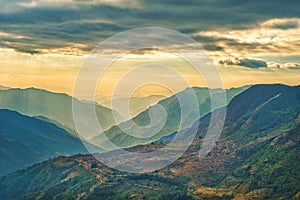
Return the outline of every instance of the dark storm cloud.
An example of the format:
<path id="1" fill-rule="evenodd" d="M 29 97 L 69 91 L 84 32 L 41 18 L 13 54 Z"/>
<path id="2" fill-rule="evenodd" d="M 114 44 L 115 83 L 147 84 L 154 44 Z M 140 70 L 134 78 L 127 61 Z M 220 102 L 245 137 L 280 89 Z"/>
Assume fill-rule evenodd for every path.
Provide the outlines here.
<path id="1" fill-rule="evenodd" d="M 249 43 L 239 41 L 237 38 L 227 38 L 223 36 L 221 37 L 212 35 L 208 36 L 204 35 L 194 35 L 196 36 L 192 36 L 195 40 L 202 44 L 203 48 L 208 51 L 221 51 L 229 48 L 233 49 L 238 52 L 240 52 L 252 50 L 256 52 L 256 53 L 269 51 L 270 50 L 274 51 L 274 49 L 271 49 L 271 46 L 266 44 L 257 42 Z M 276 48 L 276 44 L 272 44 L 272 47 Z M 282 48 L 278 46 L 277 48 Z"/>
<path id="2" fill-rule="evenodd" d="M 90 50 L 96 45 L 94 44 L 118 32 L 126 30 L 125 28 L 110 22 L 98 22 L 93 18 L 89 12 L 80 14 L 82 13 L 78 10 L 62 9 L 38 8 L 28 9 L 14 13 L 4 14 L 0 14 L 0 28 L 2 32 L 18 35 L 24 35 L 32 39 L 20 39 L 15 37 L 7 38 L 0 38 L 6 41 L 13 46 L 20 44 L 23 48 L 14 48 L 18 51 L 26 52 L 30 51 L 34 52 L 32 48 L 56 48 L 68 46 L 68 43 L 74 43 L 85 44 L 89 46 L 87 50 Z M 112 7 L 106 6 L 101 6 L 102 11 L 98 10 L 105 16 L 104 12 L 108 10 Z M 100 17 L 101 20 L 105 21 L 105 17 Z"/>
<path id="3" fill-rule="evenodd" d="M 198 23 L 198 26 L 194 27 L 196 30 L 220 28 L 228 27 L 238 29 L 245 27 L 249 28 L 249 25 L 253 25 L 258 22 L 273 18 L 290 18 L 299 16 L 298 6 L 300 5 L 300 2 L 295 0 L 289 1 L 280 0 L 270 1 L 251 1 L 229 0 L 224 1 L 218 0 L 190 0 L 186 1 L 178 0 L 173 1 L 173 0 L 164 1 L 158 0 L 151 1 L 144 0 L 143 5 L 148 9 L 141 12 L 148 18 L 155 17 L 164 21 L 169 19 L 172 24 L 172 19 L 174 23 L 183 22 L 178 24 L 178 30 L 183 26 L 190 24 Z"/>
<path id="4" fill-rule="evenodd" d="M 3 9 L 0 13 L 0 30 L 6 33 L 25 36 L 30 39 L 19 39 L 15 37 L 7 38 L 1 38 L 1 46 L 10 46 L 19 51 L 36 53 L 36 49 L 65 47 L 74 43 L 85 44 L 84 50 L 89 51 L 97 44 L 106 38 L 122 31 L 134 28 L 152 26 L 169 28 L 191 35 L 200 31 L 211 30 L 220 30 L 241 29 L 258 26 L 257 24 L 272 18 L 291 18 L 300 16 L 299 11 L 300 2 L 295 0 L 287 1 L 247 1 L 229 0 L 225 1 L 217 0 L 164 0 L 154 0 L 150 1 L 146 0 L 137 1 L 139 5 L 134 7 L 105 4 L 98 1 L 92 1 L 92 3 L 86 3 L 89 1 L 75 1 L 72 3 L 58 3 L 54 1 L 48 4 L 42 4 L 41 6 L 25 7 L 19 2 L 31 2 L 29 1 L 11 1 L 5 0 L 0 3 Z M 221 39 L 196 36 L 193 38 L 202 43 L 209 50 L 222 50 L 223 47 L 217 44 L 216 41 Z M 297 25 L 290 22 L 287 24 L 276 24 L 277 28 L 290 28 Z M 225 41 L 239 45 L 234 41 Z"/>

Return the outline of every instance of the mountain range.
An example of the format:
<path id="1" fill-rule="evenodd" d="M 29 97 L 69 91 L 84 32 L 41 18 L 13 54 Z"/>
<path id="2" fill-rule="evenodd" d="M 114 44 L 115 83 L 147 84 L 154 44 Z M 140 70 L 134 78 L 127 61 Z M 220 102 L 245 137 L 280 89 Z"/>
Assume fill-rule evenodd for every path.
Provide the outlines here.
<path id="1" fill-rule="evenodd" d="M 207 114 L 200 118 L 198 122 L 199 126 L 193 126 L 184 133 L 188 136 L 197 130 L 196 136 L 190 147 L 177 161 L 166 167 L 150 173 L 138 174 L 133 174 L 117 171 L 102 164 L 91 155 L 76 155 L 69 157 L 60 157 L 48 160 L 28 168 L 0 178 L 0 199 L 7 199 L 77 199 L 189 199 L 300 199 L 300 162 L 300 86 L 294 87 L 276 84 L 274 85 L 254 85 L 234 97 L 228 105 L 224 127 L 220 138 L 210 153 L 205 157 L 199 157 L 199 150 L 203 148 L 204 140 L 209 124 L 212 113 Z M 137 152 L 149 152 L 159 149 L 168 143 L 167 139 L 163 141 L 132 147 L 126 150 Z M 133 157 L 125 161 L 128 167 L 135 166 L 136 162 L 140 162 Z M 217 115 L 223 107 L 212 111 Z M 114 159 L 122 160 L 116 154 Z M 103 154 L 112 155 L 112 151 Z"/>
<path id="2" fill-rule="evenodd" d="M 76 131 L 73 118 L 72 107 L 72 100 L 76 101 L 77 104 L 82 106 L 84 105 L 93 108 L 94 104 L 87 102 L 80 101 L 72 97 L 65 94 L 59 93 L 55 93 L 44 90 L 33 88 L 29 88 L 25 89 L 16 89 L 0 90 L 0 109 L 7 109 L 11 110 L 16 111 L 24 115 L 38 117 L 46 121 L 52 122 L 65 129 L 69 132 L 78 137 Z M 95 103 L 95 108 L 98 119 L 101 126 L 104 130 L 108 129 L 116 123 L 113 117 L 113 112 L 118 118 L 123 119 L 117 112 L 105 107 Z M 80 126 L 86 126 L 88 125 L 82 124 Z M 92 132 L 96 130 L 91 130 Z"/>
<path id="3" fill-rule="evenodd" d="M 190 106 L 181 104 L 190 104 L 189 99 L 193 99 L 194 94 L 197 101 L 199 113 L 199 117 L 202 117 L 212 111 L 211 94 L 225 93 L 226 95 L 224 104 L 219 104 L 223 106 L 230 102 L 232 98 L 248 88 L 250 87 L 248 86 L 238 88 L 232 88 L 227 90 L 219 89 L 212 89 L 195 87 L 186 89 L 168 98 L 159 101 L 158 104 L 152 106 L 139 114 L 131 120 L 115 125 L 103 133 L 95 136 L 88 140 L 91 143 L 102 148 L 110 150 L 110 146 L 103 134 L 111 141 L 119 147 L 130 147 L 141 144 L 146 144 L 158 140 L 163 137 L 170 135 L 179 130 L 179 127 L 183 124 L 182 117 L 182 109 L 196 109 L 194 108 L 187 108 Z M 142 132 L 137 126 L 149 127 L 149 123 L 151 126 L 146 132 L 144 127 L 143 130 L 144 134 L 154 132 L 158 133 L 150 137 L 134 137 Z M 166 114 L 166 120 L 160 130 L 156 130 L 160 127 L 162 112 L 156 107 L 164 107 Z M 158 121 L 154 121 L 149 117 L 150 112 L 153 118 L 160 116 Z M 187 100 L 183 103 L 180 102 L 179 98 Z M 195 112 L 191 110 L 187 115 L 191 115 Z M 195 122 L 190 120 L 189 124 L 191 125 Z M 137 123 L 136 127 L 133 123 Z M 126 130 L 126 133 L 123 131 Z"/>
<path id="4" fill-rule="evenodd" d="M 78 153 L 88 153 L 79 139 L 74 126 L 72 112 L 72 97 L 62 94 L 50 92 L 33 88 L 23 89 L 14 89 L 6 88 L 0 92 L 0 106 L 1 122 L 1 140 L 2 146 L 0 150 L 1 157 L 0 161 L 2 164 L 0 176 L 19 169 L 22 169 L 27 166 L 60 155 L 70 155 Z M 104 118 L 99 118 L 101 123 L 103 119 L 106 124 L 107 120 L 112 125 L 112 111 L 109 109 L 97 104 L 96 108 L 99 114 L 105 116 Z M 92 150 L 102 151 L 102 149 L 97 148 L 85 142 Z M 92 106 L 90 102 L 83 102 L 75 100 L 81 104 Z M 59 137 L 64 138 L 60 142 Z"/>
<path id="5" fill-rule="evenodd" d="M 27 167 L 35 163 L 43 161 L 61 155 L 73 155 L 79 153 L 89 153 L 80 139 L 69 134 L 69 133 L 53 124 L 31 117 L 22 115 L 14 111 L 6 110 L 1 109 L 0 114 L 0 175 L 3 175 L 13 171 Z"/>

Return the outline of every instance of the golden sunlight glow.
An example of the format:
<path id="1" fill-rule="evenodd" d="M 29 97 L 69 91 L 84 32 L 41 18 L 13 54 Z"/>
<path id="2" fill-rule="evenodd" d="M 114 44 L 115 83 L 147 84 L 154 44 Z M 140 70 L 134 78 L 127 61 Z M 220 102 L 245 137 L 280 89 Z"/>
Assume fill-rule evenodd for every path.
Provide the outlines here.
<path id="1" fill-rule="evenodd" d="M 167 96 L 171 95 L 170 90 L 163 87 L 150 83 L 151 81 L 165 80 L 166 84 L 171 85 L 173 92 L 177 92 L 187 87 L 178 80 L 179 75 L 185 80 L 189 86 L 206 86 L 204 78 L 186 61 L 172 54 L 165 52 L 156 50 L 141 52 L 133 52 L 112 63 L 101 78 L 97 90 L 96 98 L 111 96 L 118 86 L 121 92 L 125 88 L 131 86 L 132 80 L 137 81 L 148 80 L 150 84 L 145 84 L 144 87 L 136 89 L 132 94 L 136 96 L 145 96 L 154 94 Z M 78 73 L 87 56 L 87 52 L 80 50 L 86 46 L 79 44 L 72 44 L 71 47 L 56 49 L 39 49 L 40 53 L 34 55 L 22 53 L 9 49 L 0 49 L 0 63 L 1 67 L 0 78 L 0 85 L 4 86 L 24 88 L 33 87 L 45 89 L 50 91 L 66 93 L 72 95 L 74 84 Z M 300 71 L 296 65 L 291 62 L 291 66 L 295 65 L 294 70 L 284 69 L 284 65 L 278 68 L 277 63 L 268 62 L 271 68 L 261 69 L 252 69 L 235 65 L 224 67 L 217 67 L 226 88 L 261 83 L 281 83 L 291 85 L 298 85 L 300 78 Z M 245 43 L 258 43 L 268 45 L 272 45 L 275 40 L 278 45 L 284 44 L 290 46 L 290 50 L 283 49 L 282 53 L 291 51 L 300 52 L 297 43 L 300 39 L 300 28 L 290 30 L 290 29 L 285 30 L 272 28 L 273 21 L 262 23 L 261 27 L 242 31 L 237 30 L 223 33 L 215 31 L 198 32 L 198 35 L 232 39 Z M 208 52 L 217 64 L 216 60 L 225 55 L 237 57 L 244 53 L 255 54 L 247 50 L 238 51 L 233 47 L 226 46 L 225 50 L 221 52 L 215 51 Z M 137 70 L 140 66 L 147 66 L 141 71 Z M 128 76 L 126 80 L 120 83 L 124 75 Z M 164 71 L 164 67 L 175 72 Z M 1 32 L 0 35 L 11 36 Z M 260 55 L 267 52 L 260 52 Z M 135 69 L 136 73 L 131 74 Z M 82 98 L 92 98 L 83 96 Z"/>

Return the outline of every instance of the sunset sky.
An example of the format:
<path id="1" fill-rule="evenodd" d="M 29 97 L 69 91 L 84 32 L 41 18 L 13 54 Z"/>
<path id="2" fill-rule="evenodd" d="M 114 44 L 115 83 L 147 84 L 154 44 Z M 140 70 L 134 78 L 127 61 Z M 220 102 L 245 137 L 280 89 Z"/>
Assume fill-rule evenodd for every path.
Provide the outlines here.
<path id="1" fill-rule="evenodd" d="M 0 0 L 0 23 L 0 85 L 19 88 L 35 87 L 57 92 L 63 92 L 72 95 L 75 80 L 80 68 L 92 50 L 102 41 L 118 33 L 135 28 L 152 27 L 159 27 L 171 29 L 186 34 L 201 44 L 217 67 L 226 88 L 259 83 L 282 83 L 292 85 L 300 85 L 300 1 L 295 0 L 287 1 L 245 1 L 229 0 L 225 1 L 217 0 L 169 0 L 165 1 L 157 0 L 93 0 L 89 1 L 79 0 Z M 98 91 L 97 96 L 109 96 L 120 77 L 138 63 L 142 65 L 154 60 L 170 66 L 180 71 L 192 86 L 205 86 L 204 81 L 197 77 L 189 64 L 177 58 L 168 57 L 169 53 L 155 50 L 150 50 L 146 52 L 132 52 L 114 63 L 118 70 L 109 70 L 104 78 L 105 87 Z M 167 88 L 152 85 L 140 88 L 134 95 L 162 94 L 171 95 Z M 150 75 L 165 74 L 159 67 L 155 67 L 146 73 Z M 135 79 L 145 79 L 145 72 L 135 75 Z M 174 84 L 175 91 L 183 89 L 181 84 Z M 167 79 L 177 78 L 170 75 Z"/>

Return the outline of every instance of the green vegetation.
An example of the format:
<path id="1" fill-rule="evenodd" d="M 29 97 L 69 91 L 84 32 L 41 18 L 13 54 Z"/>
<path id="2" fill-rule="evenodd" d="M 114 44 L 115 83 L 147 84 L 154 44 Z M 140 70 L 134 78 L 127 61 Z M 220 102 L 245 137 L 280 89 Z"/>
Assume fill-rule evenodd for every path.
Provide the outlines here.
<path id="1" fill-rule="evenodd" d="M 73 120 L 72 106 L 72 102 L 73 98 L 65 94 L 57 93 L 53 93 L 48 91 L 32 88 L 26 89 L 16 89 L 0 90 L 0 109 L 7 109 L 15 111 L 28 116 L 38 116 L 57 124 L 59 126 L 66 128 L 66 130 L 71 130 L 70 133 L 76 134 L 75 127 Z M 111 109 L 102 106 L 96 103 L 95 109 L 102 128 L 106 130 L 115 124 Z M 94 106 L 93 104 L 86 102 L 81 101 L 74 99 L 80 106 Z M 117 116 L 118 114 L 116 111 L 115 113 Z"/>
<path id="2" fill-rule="evenodd" d="M 55 158 L 0 178 L 0 199 L 30 199 L 37 197 L 43 199 L 174 199 L 299 199 L 300 195 L 300 158 L 300 87 L 291 87 L 280 85 L 258 85 L 250 88 L 233 99 L 227 107 L 227 116 L 222 136 L 211 152 L 205 158 L 199 158 L 198 153 L 209 123 L 210 115 L 200 118 L 197 136 L 190 147 L 177 161 L 166 167 L 151 173 L 141 174 L 132 174 L 116 171 L 102 164 L 91 155 L 76 155 L 69 157 L 61 157 Z M 141 145 L 127 149 L 131 151 L 142 152 L 160 148 L 164 144 L 157 142 L 152 144 Z M 129 166 L 135 164 L 135 160 L 131 158 L 125 161 Z M 113 159 L 121 159 L 119 154 Z"/>
<path id="3" fill-rule="evenodd" d="M 143 138 L 136 137 L 132 136 L 140 133 L 132 126 L 130 122 L 126 122 L 122 123 L 122 127 L 127 127 L 126 130 L 131 133 L 131 135 L 125 134 L 121 128 L 115 125 L 104 133 L 113 143 L 120 147 L 130 147 L 141 144 L 146 144 L 158 140 L 163 137 L 170 135 L 178 130 L 180 126 L 181 120 L 181 109 L 184 109 L 184 105 L 180 105 L 180 103 L 175 95 L 157 102 L 165 109 L 167 115 L 166 122 L 163 127 L 158 133 L 151 137 Z M 189 88 L 177 94 L 182 97 L 187 99 L 191 98 L 192 100 L 191 94 L 195 93 L 198 101 L 200 113 L 199 112 L 199 117 L 202 117 L 211 112 L 211 102 L 210 91 L 206 88 Z M 149 108 L 132 119 L 137 125 L 142 126 L 150 125 Z M 248 86 L 238 88 L 233 88 L 226 91 L 227 97 L 227 103 L 229 103 L 232 98 L 248 88 Z M 102 140 L 102 136 L 96 136 L 88 141 L 97 146 L 105 147 L 105 141 Z M 213 93 L 225 92 L 219 89 L 218 89 L 214 89 Z M 162 113 L 154 113 L 154 116 L 160 116 Z M 191 127 L 194 121 L 188 123 Z M 192 116 L 196 112 L 190 111 Z M 224 105 L 220 101 L 220 105 Z M 155 107 L 155 105 L 151 107 Z"/>
<path id="4" fill-rule="evenodd" d="M 53 124 L 31 117 L 25 116 L 13 111 L 5 110 L 0 110 L 0 159 L 0 176 L 19 169 L 22 169 L 35 163 L 40 162 L 55 156 L 62 155 L 72 155 L 78 153 L 88 153 L 85 147 L 79 139 L 69 134 L 69 133 Z"/>

